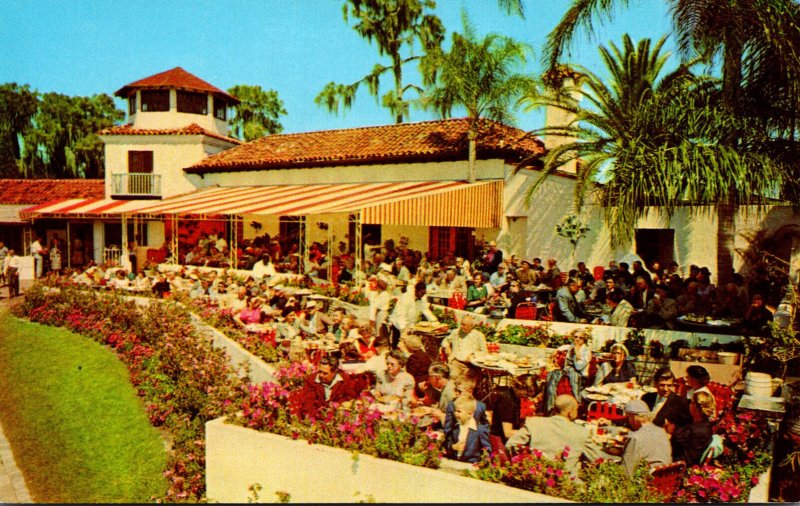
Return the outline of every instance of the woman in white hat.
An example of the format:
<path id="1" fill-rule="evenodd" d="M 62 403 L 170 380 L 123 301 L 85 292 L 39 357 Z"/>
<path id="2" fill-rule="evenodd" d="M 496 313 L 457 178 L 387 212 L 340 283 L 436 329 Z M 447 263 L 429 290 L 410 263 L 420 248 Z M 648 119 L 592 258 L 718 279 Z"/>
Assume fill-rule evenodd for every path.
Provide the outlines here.
<path id="1" fill-rule="evenodd" d="M 610 352 L 612 357 L 611 361 L 601 363 L 596 374 L 594 382 L 594 386 L 602 385 L 607 383 L 636 382 L 636 372 L 634 366 L 628 359 L 628 350 L 622 343 L 617 343 L 611 346 Z"/>

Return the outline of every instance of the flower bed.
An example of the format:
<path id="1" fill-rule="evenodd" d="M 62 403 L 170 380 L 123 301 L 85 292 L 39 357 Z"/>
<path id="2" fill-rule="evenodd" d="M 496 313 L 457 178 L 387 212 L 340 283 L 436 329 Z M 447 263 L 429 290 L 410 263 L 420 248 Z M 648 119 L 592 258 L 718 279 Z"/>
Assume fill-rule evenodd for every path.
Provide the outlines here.
<path id="1" fill-rule="evenodd" d="M 231 417 L 231 422 L 242 426 L 318 443 L 421 466 L 437 468 L 441 460 L 441 442 L 435 432 L 419 427 L 416 418 L 400 416 L 397 420 L 382 420 L 380 411 L 371 407 L 374 401 L 368 392 L 362 393 L 360 398 L 348 404 L 347 409 L 341 409 L 335 402 L 324 408 L 314 417 L 304 417 L 299 414 L 305 400 L 301 386 L 303 376 L 315 372 L 300 363 L 278 368 L 275 375 L 280 383 L 265 383 L 249 386 L 249 395 L 241 402 L 239 414 Z"/>
<path id="2" fill-rule="evenodd" d="M 163 499 L 171 501 L 190 501 L 203 499 L 205 494 L 205 447 L 204 432 L 205 422 L 231 412 L 238 404 L 244 393 L 242 382 L 230 367 L 224 353 L 211 347 L 207 341 L 196 333 L 185 310 L 170 304 L 151 304 L 142 308 L 132 301 L 125 301 L 111 294 L 100 296 L 92 291 L 78 290 L 65 286 L 59 291 L 47 290 L 37 285 L 27 291 L 23 300 L 13 308 L 16 314 L 42 324 L 65 327 L 111 347 L 128 367 L 131 381 L 143 401 L 151 423 L 166 430 L 172 440 L 172 449 L 165 472 L 171 486 Z"/>

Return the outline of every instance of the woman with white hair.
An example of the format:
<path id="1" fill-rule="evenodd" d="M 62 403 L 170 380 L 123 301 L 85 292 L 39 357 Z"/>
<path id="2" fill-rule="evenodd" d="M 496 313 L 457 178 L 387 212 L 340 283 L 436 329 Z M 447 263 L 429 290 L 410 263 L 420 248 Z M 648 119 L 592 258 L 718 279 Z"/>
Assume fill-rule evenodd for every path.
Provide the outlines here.
<path id="1" fill-rule="evenodd" d="M 609 349 L 613 360 L 601 363 L 595 376 L 594 387 L 608 383 L 631 382 L 636 382 L 636 372 L 634 366 L 628 359 L 628 350 L 622 343 L 616 343 Z"/>

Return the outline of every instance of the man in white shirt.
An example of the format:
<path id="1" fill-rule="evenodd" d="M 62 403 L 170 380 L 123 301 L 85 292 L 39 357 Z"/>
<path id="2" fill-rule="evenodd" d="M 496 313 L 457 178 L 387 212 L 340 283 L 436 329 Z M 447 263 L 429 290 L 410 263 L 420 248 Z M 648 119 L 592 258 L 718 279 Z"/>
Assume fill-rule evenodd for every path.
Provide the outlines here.
<path id="1" fill-rule="evenodd" d="M 439 321 L 431 311 L 425 297 L 427 291 L 425 282 L 421 281 L 407 287 L 406 292 L 399 298 L 394 310 L 390 316 L 389 320 L 391 324 L 391 343 L 392 349 L 396 349 L 402 334 L 408 331 L 419 322 L 421 316 L 424 316 L 427 321 Z"/>
<path id="2" fill-rule="evenodd" d="M 37 279 L 41 277 L 42 273 L 42 254 L 43 248 L 37 236 L 34 236 L 34 241 L 30 245 L 30 251 L 34 258 L 35 264 L 35 276 Z"/>
<path id="3" fill-rule="evenodd" d="M 392 297 L 388 290 L 388 284 L 385 279 L 378 278 L 376 281 L 377 292 L 372 298 L 370 302 L 370 307 L 369 318 L 373 333 L 378 336 L 379 343 L 385 341 L 388 336 L 388 330 L 386 327 L 388 320 L 388 310 Z"/>
<path id="4" fill-rule="evenodd" d="M 471 315 L 466 315 L 462 318 L 460 327 L 452 331 L 443 341 L 442 345 L 448 357 L 448 365 L 450 369 L 450 375 L 454 380 L 462 376 L 469 368 L 469 362 L 476 354 L 488 352 L 485 336 L 475 328 L 475 318 Z"/>
<path id="5" fill-rule="evenodd" d="M 10 249 L 4 261 L 2 270 L 8 283 L 9 298 L 15 297 L 19 295 L 19 271 L 22 265 L 20 257 L 16 256 L 14 250 Z"/>

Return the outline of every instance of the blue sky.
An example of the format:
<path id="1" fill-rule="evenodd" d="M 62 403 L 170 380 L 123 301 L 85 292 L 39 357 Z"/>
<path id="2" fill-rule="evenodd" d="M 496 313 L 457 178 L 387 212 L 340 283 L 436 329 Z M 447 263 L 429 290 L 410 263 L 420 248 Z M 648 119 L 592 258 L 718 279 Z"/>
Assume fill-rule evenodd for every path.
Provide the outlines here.
<path id="1" fill-rule="evenodd" d="M 376 48 L 360 37 L 342 20 L 342 0 L 236 0 L 232 1 L 188 0 L 57 0 L 5 0 L 0 21 L 0 43 L 4 60 L 0 66 L 0 83 L 15 82 L 28 85 L 41 92 L 53 91 L 70 95 L 111 94 L 127 83 L 178 66 L 223 89 L 239 84 L 251 84 L 277 90 L 289 114 L 281 118 L 285 133 L 392 123 L 391 115 L 364 91 L 358 93 L 353 109 L 335 116 L 313 103 L 314 98 L 329 80 L 348 84 L 364 76 L 380 60 Z M 543 41 L 571 3 L 566 0 L 525 0 L 526 19 L 503 14 L 494 0 L 439 0 L 436 12 L 449 33 L 461 30 L 461 9 L 465 8 L 480 34 L 492 32 L 508 35 L 531 45 L 535 51 L 528 70 L 539 72 Z M 612 19 L 597 27 L 592 37 L 578 36 L 569 59 L 602 74 L 597 54 L 598 44 L 620 43 L 622 33 L 629 33 L 636 40 L 645 36 L 656 40 L 671 29 L 668 13 L 663 0 L 631 0 L 631 8 L 617 10 Z M 527 130 L 542 127 L 542 114 L 518 112 L 517 125 Z M 434 119 L 433 114 L 412 109 L 411 121 Z"/>

